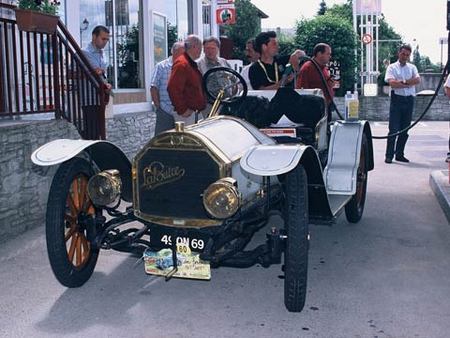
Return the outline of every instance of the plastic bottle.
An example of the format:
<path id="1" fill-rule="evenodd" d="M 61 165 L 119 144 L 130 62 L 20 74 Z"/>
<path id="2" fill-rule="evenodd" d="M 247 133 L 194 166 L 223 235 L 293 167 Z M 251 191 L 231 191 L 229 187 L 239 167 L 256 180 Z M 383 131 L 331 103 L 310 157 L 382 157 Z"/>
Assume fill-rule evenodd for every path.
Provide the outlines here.
<path id="1" fill-rule="evenodd" d="M 347 91 L 345 95 L 345 120 L 349 121 L 353 121 L 358 120 L 359 102 L 358 98 L 358 94 L 355 90 L 354 94 L 349 91 Z"/>

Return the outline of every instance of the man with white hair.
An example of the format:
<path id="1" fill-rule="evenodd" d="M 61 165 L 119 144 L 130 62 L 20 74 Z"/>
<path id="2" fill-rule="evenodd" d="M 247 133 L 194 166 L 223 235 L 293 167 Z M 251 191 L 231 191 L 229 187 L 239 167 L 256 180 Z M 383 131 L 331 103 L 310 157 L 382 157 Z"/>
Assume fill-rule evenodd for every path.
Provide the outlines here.
<path id="1" fill-rule="evenodd" d="M 206 106 L 206 98 L 202 86 L 202 76 L 195 61 L 200 57 L 202 49 L 202 41 L 197 35 L 189 35 L 185 40 L 185 53 L 179 57 L 174 62 L 168 84 L 168 89 L 169 95 L 176 112 L 175 121 L 183 121 L 187 125 L 195 123 L 198 111 L 203 110 Z"/>
<path id="2" fill-rule="evenodd" d="M 184 44 L 181 40 L 174 43 L 171 49 L 171 56 L 168 58 L 160 62 L 156 65 L 151 78 L 151 88 L 150 90 L 153 103 L 156 110 L 156 116 L 155 135 L 167 130 L 174 128 L 174 116 L 176 113 L 169 96 L 167 88 L 173 64 L 176 59 L 184 53 Z"/>

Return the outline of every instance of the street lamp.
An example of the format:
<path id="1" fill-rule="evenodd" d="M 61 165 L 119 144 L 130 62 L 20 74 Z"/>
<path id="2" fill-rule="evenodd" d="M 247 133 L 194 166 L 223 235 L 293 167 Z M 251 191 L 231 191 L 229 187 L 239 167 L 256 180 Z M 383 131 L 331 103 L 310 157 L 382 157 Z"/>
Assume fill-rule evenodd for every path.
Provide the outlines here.
<path id="1" fill-rule="evenodd" d="M 84 19 L 81 24 L 80 27 L 80 44 L 81 48 L 83 47 L 82 42 L 82 40 L 83 32 L 88 29 L 89 25 L 89 20 L 88 22 L 87 18 L 84 18 Z"/>

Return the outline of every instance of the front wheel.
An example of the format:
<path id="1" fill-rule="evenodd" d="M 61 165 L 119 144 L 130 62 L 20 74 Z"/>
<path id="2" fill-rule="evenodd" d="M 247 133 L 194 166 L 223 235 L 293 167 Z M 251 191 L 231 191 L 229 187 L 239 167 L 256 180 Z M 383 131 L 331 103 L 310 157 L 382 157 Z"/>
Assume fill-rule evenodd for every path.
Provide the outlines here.
<path id="1" fill-rule="evenodd" d="M 285 186 L 286 197 L 285 206 L 285 231 L 287 236 L 284 257 L 285 263 L 284 300 L 287 310 L 291 312 L 301 312 L 304 306 L 306 295 L 307 280 L 309 237 L 308 222 L 309 224 L 308 201 L 308 189 L 306 172 L 301 165 L 286 175 Z"/>
<path id="2" fill-rule="evenodd" d="M 97 261 L 99 250 L 93 248 L 87 238 L 91 238 L 87 233 L 94 230 L 88 227 L 86 223 L 87 218 L 95 216 L 96 210 L 87 193 L 87 185 L 89 178 L 94 175 L 94 171 L 86 160 L 79 158 L 74 158 L 61 164 L 53 179 L 47 204 L 46 225 L 46 236 L 48 256 L 54 274 L 61 284 L 68 287 L 78 287 L 84 284 L 92 274 Z"/>
<path id="3" fill-rule="evenodd" d="M 365 134 L 363 134 L 361 148 L 359 165 L 357 171 L 357 176 L 356 191 L 355 193 L 345 207 L 345 212 L 347 220 L 352 223 L 358 223 L 362 217 L 364 209 L 366 196 L 368 174 L 366 162 L 368 154 L 368 143 L 367 138 Z"/>

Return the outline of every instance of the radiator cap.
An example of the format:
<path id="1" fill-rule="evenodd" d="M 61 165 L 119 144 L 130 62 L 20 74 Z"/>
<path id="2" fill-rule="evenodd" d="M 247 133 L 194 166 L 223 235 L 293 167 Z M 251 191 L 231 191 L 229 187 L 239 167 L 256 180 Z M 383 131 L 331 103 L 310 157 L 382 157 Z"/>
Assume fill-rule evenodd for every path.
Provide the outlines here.
<path id="1" fill-rule="evenodd" d="M 182 121 L 178 121 L 176 122 L 175 123 L 175 131 L 178 132 L 184 132 L 184 122 Z"/>

